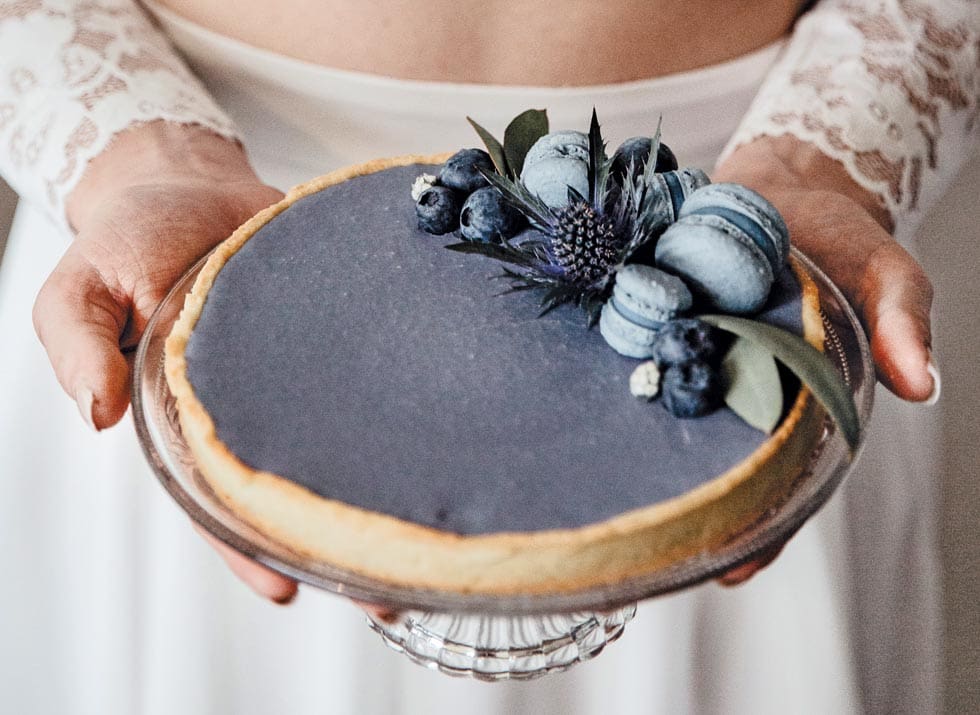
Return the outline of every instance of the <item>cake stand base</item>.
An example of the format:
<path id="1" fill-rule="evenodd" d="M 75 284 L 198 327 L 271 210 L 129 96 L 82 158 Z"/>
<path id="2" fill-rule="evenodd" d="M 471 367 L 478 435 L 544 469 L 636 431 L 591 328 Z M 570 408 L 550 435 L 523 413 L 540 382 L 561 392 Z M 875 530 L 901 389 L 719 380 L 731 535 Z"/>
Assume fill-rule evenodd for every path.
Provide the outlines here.
<path id="1" fill-rule="evenodd" d="M 619 637 L 636 612 L 636 603 L 612 611 L 514 617 L 472 614 L 461 615 L 414 611 L 401 612 L 393 623 L 368 616 L 368 622 L 388 646 L 422 666 L 451 675 L 471 677 L 484 681 L 525 680 L 565 670 L 580 662 L 593 658 Z"/>

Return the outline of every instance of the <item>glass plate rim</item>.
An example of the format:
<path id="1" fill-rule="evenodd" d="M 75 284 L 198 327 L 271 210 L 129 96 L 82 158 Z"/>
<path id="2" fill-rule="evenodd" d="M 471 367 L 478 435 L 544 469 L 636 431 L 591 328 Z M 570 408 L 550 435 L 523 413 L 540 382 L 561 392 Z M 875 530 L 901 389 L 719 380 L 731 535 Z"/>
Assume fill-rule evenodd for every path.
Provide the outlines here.
<path id="1" fill-rule="evenodd" d="M 830 422 L 808 466 L 786 500 L 745 531 L 711 552 L 701 553 L 661 569 L 616 583 L 574 591 L 529 595 L 469 594 L 399 586 L 307 558 L 272 540 L 232 516 L 214 496 L 214 503 L 204 503 L 185 480 L 195 478 L 182 472 L 195 469 L 185 455 L 176 454 L 164 440 L 154 420 L 162 405 L 143 395 L 149 369 L 155 369 L 158 384 L 162 376 L 162 345 L 185 294 L 209 256 L 205 256 L 178 280 L 150 318 L 135 355 L 131 387 L 134 422 L 142 450 L 161 485 L 193 521 L 226 544 L 262 564 L 313 586 L 367 602 L 382 603 L 393 608 L 448 612 L 520 615 L 613 609 L 635 601 L 687 588 L 711 579 L 762 554 L 791 535 L 830 498 L 857 457 L 860 445 L 850 459 L 844 439 Z M 814 263 L 794 247 L 791 253 L 804 264 L 818 285 L 824 322 L 842 373 L 850 382 L 863 433 L 872 409 L 875 382 L 869 346 L 861 324 L 840 291 Z"/>

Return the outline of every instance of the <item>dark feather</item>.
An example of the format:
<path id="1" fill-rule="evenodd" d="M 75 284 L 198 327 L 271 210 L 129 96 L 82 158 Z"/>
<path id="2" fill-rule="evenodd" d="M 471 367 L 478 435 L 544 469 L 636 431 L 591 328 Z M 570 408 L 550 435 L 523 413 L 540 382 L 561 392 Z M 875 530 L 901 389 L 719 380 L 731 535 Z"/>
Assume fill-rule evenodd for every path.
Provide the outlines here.
<path id="1" fill-rule="evenodd" d="M 513 247 L 506 243 L 490 243 L 465 240 L 445 247 L 450 250 L 462 253 L 482 255 L 502 262 L 528 268 L 534 268 L 538 263 L 536 257 Z"/>
<path id="2" fill-rule="evenodd" d="M 564 304 L 572 302 L 577 302 L 581 289 L 574 285 L 564 284 L 555 286 L 546 292 L 541 301 L 542 310 L 539 312 L 538 317 L 542 317 L 556 308 Z"/>
<path id="3" fill-rule="evenodd" d="M 555 218 L 550 208 L 521 184 L 498 174 L 478 168 L 480 172 L 494 188 L 498 190 L 506 201 L 525 216 L 533 227 L 547 234 L 554 226 Z"/>
<path id="4" fill-rule="evenodd" d="M 589 136 L 589 168 L 588 173 L 590 197 L 588 202 L 598 211 L 602 211 L 607 188 L 609 171 L 609 162 L 607 157 L 595 108 L 593 108 Z"/>

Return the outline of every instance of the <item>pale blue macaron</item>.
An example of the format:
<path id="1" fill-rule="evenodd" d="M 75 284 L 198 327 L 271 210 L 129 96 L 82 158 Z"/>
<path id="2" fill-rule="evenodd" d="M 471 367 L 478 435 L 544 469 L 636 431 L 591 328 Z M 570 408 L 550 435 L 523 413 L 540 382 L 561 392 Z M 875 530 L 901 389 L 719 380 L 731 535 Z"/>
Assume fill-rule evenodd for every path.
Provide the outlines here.
<path id="1" fill-rule="evenodd" d="M 589 160 L 589 137 L 584 133 L 572 130 L 558 130 L 544 135 L 537 140 L 527 152 L 524 162 L 524 169 L 546 159 L 559 158 L 572 158 L 577 159 L 587 164 Z"/>
<path id="2" fill-rule="evenodd" d="M 702 170 L 695 168 L 686 168 L 681 170 L 657 173 L 653 175 L 647 196 L 647 208 L 645 213 L 648 220 L 652 217 L 653 221 L 649 224 L 653 233 L 659 233 L 677 220 L 679 213 L 687 198 L 703 186 L 710 184 L 710 179 Z"/>
<path id="3" fill-rule="evenodd" d="M 656 173 L 655 178 L 662 186 L 665 194 L 669 201 L 669 208 L 672 222 L 679 218 L 682 210 L 688 199 L 704 187 L 710 185 L 710 180 L 706 173 L 700 169 L 691 167 L 668 172 Z"/>
<path id="4" fill-rule="evenodd" d="M 655 255 L 657 266 L 681 278 L 710 308 L 733 314 L 751 314 L 759 311 L 766 304 L 775 276 L 770 260 L 753 238 L 726 217 L 708 213 L 689 213 L 682 211 L 681 217 L 663 233 L 656 246 Z"/>
<path id="5" fill-rule="evenodd" d="M 587 135 L 576 131 L 567 130 L 549 133 L 537 140 L 529 150 L 525 158 L 521 174 L 521 180 L 525 187 L 550 207 L 559 208 L 568 204 L 569 186 L 583 196 L 588 196 L 589 139 Z"/>
<path id="6" fill-rule="evenodd" d="M 753 240 L 767 257 L 775 273 L 779 273 L 787 262 L 790 248 L 789 232 L 784 220 L 776 208 L 760 194 L 742 185 L 731 183 L 720 183 L 702 188 L 689 196 L 680 212 L 680 216 L 709 214 L 725 218 Z"/>
<path id="7" fill-rule="evenodd" d="M 616 351 L 628 357 L 645 358 L 652 356 L 652 346 L 658 331 L 665 322 L 690 309 L 693 301 L 691 293 L 682 280 L 649 265 L 631 264 L 620 269 L 617 273 L 612 295 L 604 305 L 600 315 L 599 328 L 604 339 Z"/>

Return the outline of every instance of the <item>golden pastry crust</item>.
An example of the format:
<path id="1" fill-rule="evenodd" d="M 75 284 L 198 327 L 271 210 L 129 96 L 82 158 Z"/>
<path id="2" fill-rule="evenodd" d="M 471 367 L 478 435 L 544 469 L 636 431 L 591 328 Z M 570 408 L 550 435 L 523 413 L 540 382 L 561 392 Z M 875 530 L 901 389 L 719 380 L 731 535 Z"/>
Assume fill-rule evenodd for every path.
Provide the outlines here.
<path id="1" fill-rule="evenodd" d="M 294 188 L 282 201 L 257 214 L 216 249 L 202 270 L 165 345 L 166 377 L 177 402 L 182 431 L 203 475 L 228 508 L 259 531 L 302 555 L 393 584 L 465 593 L 506 594 L 568 592 L 613 583 L 648 573 L 675 561 L 717 547 L 747 527 L 787 495 L 822 435 L 823 411 L 806 388 L 801 389 L 788 414 L 775 433 L 750 456 L 716 478 L 680 496 L 580 528 L 465 536 L 441 531 L 322 497 L 275 474 L 249 469 L 218 439 L 213 420 L 196 396 L 186 374 L 185 348 L 204 305 L 205 299 L 221 267 L 259 228 L 303 197 L 352 178 L 397 166 L 442 163 L 449 156 L 408 156 L 372 162 L 340 170 Z M 821 350 L 824 338 L 816 284 L 794 258 L 791 264 L 802 286 L 804 338 Z"/>

